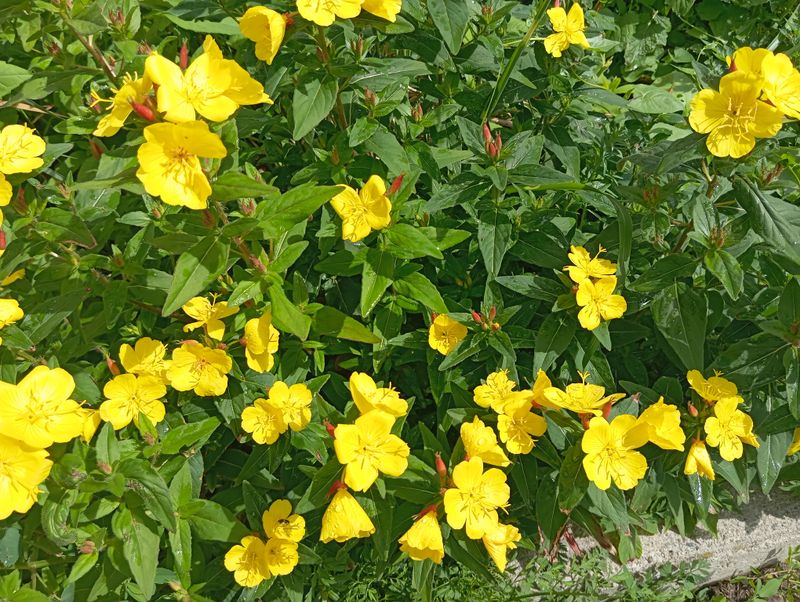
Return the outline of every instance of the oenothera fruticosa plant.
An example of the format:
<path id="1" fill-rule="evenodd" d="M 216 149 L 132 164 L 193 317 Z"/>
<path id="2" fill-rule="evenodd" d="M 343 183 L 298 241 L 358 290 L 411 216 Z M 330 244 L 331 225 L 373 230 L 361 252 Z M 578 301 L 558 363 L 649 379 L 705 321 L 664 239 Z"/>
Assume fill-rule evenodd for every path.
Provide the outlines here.
<path id="1" fill-rule="evenodd" d="M 350 0 L 257 6 L 226 2 L 5 2 L 0 40 L 0 515 L 0 597 L 16 600 L 178 600 L 345 599 L 355 593 L 352 568 L 369 565 L 379 599 L 389 575 L 410 564 L 410 587 L 429 600 L 436 578 L 454 561 L 490 580 L 506 569 L 518 546 L 552 554 L 575 531 L 595 537 L 623 561 L 639 555 L 639 535 L 664 528 L 714 527 L 718 511 L 748 502 L 749 492 L 800 479 L 795 453 L 800 450 L 800 164 L 797 159 L 800 82 L 794 18 L 780 1 L 754 16 L 747 3 L 727 3 L 724 17 L 702 4 L 656 0 L 640 10 L 628 3 L 546 3 Z"/>

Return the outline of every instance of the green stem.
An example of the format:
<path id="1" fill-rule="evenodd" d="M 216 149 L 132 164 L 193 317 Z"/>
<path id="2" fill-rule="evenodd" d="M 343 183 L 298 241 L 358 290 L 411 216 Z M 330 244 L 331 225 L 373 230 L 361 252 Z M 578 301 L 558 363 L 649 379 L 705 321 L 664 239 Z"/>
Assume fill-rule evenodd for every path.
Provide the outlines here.
<path id="1" fill-rule="evenodd" d="M 321 57 L 327 68 L 330 61 L 330 47 L 323 27 L 316 27 L 314 36 L 321 52 Z M 337 85 L 336 102 L 336 115 L 339 126 L 343 130 L 347 130 L 348 126 L 347 119 L 343 103 L 341 99 L 341 85 Z"/>

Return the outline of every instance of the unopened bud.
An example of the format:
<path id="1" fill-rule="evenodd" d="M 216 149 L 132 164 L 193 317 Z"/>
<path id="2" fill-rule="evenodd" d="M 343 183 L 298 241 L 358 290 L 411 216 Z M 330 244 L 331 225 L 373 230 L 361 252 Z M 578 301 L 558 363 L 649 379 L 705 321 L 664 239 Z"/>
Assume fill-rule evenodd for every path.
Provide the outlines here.
<path id="1" fill-rule="evenodd" d="M 611 412 L 612 406 L 612 402 L 609 401 L 603 406 L 602 411 L 603 418 L 607 420 Z"/>
<path id="2" fill-rule="evenodd" d="M 155 206 L 151 209 L 151 213 L 156 219 L 160 219 L 162 217 L 162 213 L 159 207 Z"/>
<path id="3" fill-rule="evenodd" d="M 180 49 L 179 56 L 179 64 L 182 71 L 185 71 L 188 66 L 189 62 L 189 55 L 188 46 L 186 40 L 184 40 Z"/>
<path id="4" fill-rule="evenodd" d="M 151 446 L 155 444 L 156 440 L 154 436 L 150 433 L 146 432 L 142 434 L 142 437 L 145 443 L 149 446 Z"/>
<path id="5" fill-rule="evenodd" d="M 438 316 L 438 313 L 434 312 L 431 312 L 431 321 L 435 321 Z"/>
<path id="6" fill-rule="evenodd" d="M 482 14 L 484 17 L 488 17 L 492 16 L 494 11 L 492 6 L 488 4 L 483 4 L 481 10 Z"/>
<path id="7" fill-rule="evenodd" d="M 95 160 L 99 160 L 102 155 L 103 155 L 104 151 L 103 149 L 96 140 L 90 138 L 89 143 L 90 151 L 92 155 Z"/>
<path id="8" fill-rule="evenodd" d="M 338 148 L 334 147 L 332 151 L 331 150 L 330 159 L 332 164 L 335 165 L 339 165 L 340 161 L 340 156 L 338 150 Z"/>
<path id="9" fill-rule="evenodd" d="M 592 414 L 580 414 L 580 417 L 582 425 L 585 430 L 589 430 L 589 423 L 592 417 L 593 417 Z"/>
<path id="10" fill-rule="evenodd" d="M 416 122 L 420 122 L 424 116 L 423 109 L 421 104 L 417 104 L 412 107 L 411 112 L 412 119 Z"/>
<path id="11" fill-rule="evenodd" d="M 689 401 L 687 405 L 689 413 L 692 417 L 696 417 L 700 414 L 699 413 L 697 409 L 694 405 L 694 404 L 690 402 Z"/>
<path id="12" fill-rule="evenodd" d="M 405 176 L 405 172 L 401 172 L 393 181 L 388 192 L 388 196 L 392 196 L 397 193 L 402 185 Z"/>
<path id="13" fill-rule="evenodd" d="M 335 439 L 335 427 L 329 420 L 325 419 L 323 423 L 328 433 L 331 438 Z"/>
<path id="14" fill-rule="evenodd" d="M 497 331 L 501 329 L 501 325 L 497 322 L 493 322 L 491 325 L 491 330 L 493 331 Z"/>
<path id="15" fill-rule="evenodd" d="M 152 108 L 151 108 L 146 105 L 139 103 L 132 99 L 129 99 L 129 102 L 134 111 L 147 122 L 153 122 L 157 119 L 155 113 Z"/>
<path id="16" fill-rule="evenodd" d="M 558 8 L 562 5 L 561 4 L 560 0 L 554 0 L 553 6 L 555 7 L 553 8 Z"/>
<path id="17" fill-rule="evenodd" d="M 346 485 L 341 481 L 337 480 L 330 488 L 325 497 L 330 497 L 334 494 L 341 489 L 347 489 Z"/>
<path id="18" fill-rule="evenodd" d="M 491 143 L 493 139 L 492 138 L 490 129 L 488 123 L 484 123 L 482 127 L 484 141 L 486 145 L 487 144 Z"/>
<path id="19" fill-rule="evenodd" d="M 95 543 L 91 540 L 85 540 L 79 548 L 79 554 L 90 554 L 96 551 L 96 547 Z"/>
<path id="20" fill-rule="evenodd" d="M 208 209 L 204 209 L 202 213 L 202 222 L 205 227 L 209 229 L 213 228 L 216 224 L 216 218 Z"/>
<path id="21" fill-rule="evenodd" d="M 486 144 L 486 151 L 490 158 L 495 159 L 497 158 L 498 154 L 498 150 L 494 142 L 490 142 Z"/>
<path id="22" fill-rule="evenodd" d="M 0 251 L 4 251 L 7 247 L 7 240 L 6 235 L 4 231 L 0 230 Z"/>
<path id="23" fill-rule="evenodd" d="M 483 324 L 483 317 L 477 312 L 473 309 L 471 309 L 470 312 L 474 321 L 479 324 Z"/>
<path id="24" fill-rule="evenodd" d="M 736 60 L 732 58 L 729 67 L 729 72 L 733 72 L 737 71 L 737 66 L 735 61 Z"/>
<path id="25" fill-rule="evenodd" d="M 107 357 L 106 360 L 106 364 L 109 370 L 113 376 L 117 376 L 121 374 L 121 372 L 114 359 Z"/>
<path id="26" fill-rule="evenodd" d="M 12 204 L 16 212 L 23 215 L 28 213 L 29 208 L 26 200 L 26 196 L 24 187 L 20 186 L 18 188 Z"/>
<path id="27" fill-rule="evenodd" d="M 364 93 L 364 99 L 366 103 L 371 106 L 375 106 L 377 103 L 377 98 L 374 92 L 370 88 L 365 88 Z"/>
<path id="28" fill-rule="evenodd" d="M 112 472 L 112 467 L 108 464 L 103 462 L 99 462 L 97 465 L 99 470 L 105 474 L 109 476 Z"/>
<path id="29" fill-rule="evenodd" d="M 416 516 L 417 520 L 426 515 L 433 512 L 438 512 L 438 504 L 431 504 L 420 511 Z"/>
<path id="30" fill-rule="evenodd" d="M 293 17 L 294 13 L 283 13 L 283 18 L 285 22 L 286 27 L 291 27 L 294 23 L 294 19 Z"/>
<path id="31" fill-rule="evenodd" d="M 490 321 L 494 321 L 495 318 L 497 314 L 497 311 L 496 306 L 492 306 L 489 311 L 488 317 Z"/>
<path id="32" fill-rule="evenodd" d="M 252 199 L 243 199 L 239 201 L 239 206 L 241 211 L 244 215 L 249 216 L 253 215 L 256 209 L 256 202 Z"/>
<path id="33" fill-rule="evenodd" d="M 440 480 L 445 480 L 447 477 L 447 467 L 441 456 L 439 452 L 435 452 L 435 468 Z"/>
<path id="34" fill-rule="evenodd" d="M 495 145 L 498 153 L 501 151 L 502 147 L 502 140 L 500 132 L 498 131 L 495 136 Z"/>

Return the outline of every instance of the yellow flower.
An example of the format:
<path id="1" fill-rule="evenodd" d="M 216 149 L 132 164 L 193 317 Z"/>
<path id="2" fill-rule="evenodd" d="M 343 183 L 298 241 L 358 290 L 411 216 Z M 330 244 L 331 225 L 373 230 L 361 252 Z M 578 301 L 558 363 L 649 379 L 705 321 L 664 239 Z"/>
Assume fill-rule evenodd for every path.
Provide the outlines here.
<path id="1" fill-rule="evenodd" d="M 271 311 L 266 311 L 260 317 L 248 320 L 245 326 L 245 338 L 246 342 L 245 351 L 248 367 L 253 370 L 260 373 L 268 372 L 274 365 L 273 355 L 278 351 L 280 333 L 272 324 Z"/>
<path id="2" fill-rule="evenodd" d="M 608 403 L 613 403 L 626 396 L 623 392 L 605 396 L 605 387 L 585 382 L 589 375 L 585 373 L 579 373 L 583 382 L 568 384 L 565 390 L 561 390 L 555 387 L 549 387 L 544 390 L 543 394 L 546 400 L 557 407 L 562 408 L 581 414 L 592 414 L 600 417 L 604 406 Z"/>
<path id="3" fill-rule="evenodd" d="M 441 564 L 444 556 L 444 548 L 442 534 L 438 519 L 436 506 L 423 510 L 423 513 L 399 539 L 400 550 L 408 554 L 411 559 L 418 561 L 431 560 L 437 564 Z"/>
<path id="4" fill-rule="evenodd" d="M 107 103 L 111 105 L 110 112 L 101 119 L 92 135 L 102 137 L 114 136 L 122 127 L 133 110 L 131 102 L 144 103 L 152 88 L 152 83 L 146 75 L 141 78 L 125 74 L 123 78 L 123 84 L 111 99 L 103 99 L 92 90 L 94 101 L 93 106 L 100 103 Z"/>
<path id="5" fill-rule="evenodd" d="M 674 405 L 664 403 L 663 397 L 659 397 L 658 401 L 644 410 L 638 418 L 638 422 L 645 425 L 648 429 L 648 437 L 651 442 L 663 449 L 683 451 L 686 438 L 681 426 L 680 410 Z"/>
<path id="6" fill-rule="evenodd" d="M 714 416 L 706 419 L 704 429 L 707 435 L 706 440 L 708 444 L 714 447 L 719 447 L 720 455 L 727 461 L 732 461 L 739 458 L 743 455 L 743 442 L 757 448 L 760 446 L 758 441 L 753 431 L 753 422 L 751 417 L 737 408 L 742 399 L 738 396 L 721 398 L 714 406 Z"/>
<path id="7" fill-rule="evenodd" d="M 584 433 L 581 444 L 582 449 L 586 455 L 583 460 L 583 466 L 587 476 L 601 490 L 608 489 L 612 480 L 620 490 L 632 489 L 645 475 L 647 468 L 646 458 L 639 452 L 634 450 L 647 442 L 648 429 L 638 425 L 635 416 L 623 414 L 616 417 L 610 424 L 602 417 L 593 417 L 589 423 L 589 427 Z"/>
<path id="8" fill-rule="evenodd" d="M 340 424 L 335 429 L 334 446 L 338 461 L 345 465 L 344 482 L 355 491 L 366 491 L 378 477 L 380 473 L 397 477 L 404 473 L 408 465 L 407 458 L 410 452 L 408 445 L 399 437 L 390 432 L 394 422 L 394 417 L 379 410 L 373 410 L 357 418 L 354 424 Z"/>
<path id="9" fill-rule="evenodd" d="M 0 329 L 12 324 L 20 320 L 24 317 L 24 312 L 20 307 L 18 301 L 11 299 L 0 299 Z"/>
<path id="10" fill-rule="evenodd" d="M 687 374 L 687 379 L 691 388 L 702 398 L 709 402 L 714 402 L 726 397 L 733 397 L 738 395 L 738 390 L 736 384 L 724 378 L 718 373 L 706 380 L 698 370 L 690 370 Z"/>
<path id="11" fill-rule="evenodd" d="M 537 405 L 543 408 L 556 409 L 561 408 L 547 399 L 544 393 L 548 388 L 552 387 L 552 382 L 543 370 L 539 369 L 537 373 L 537 376 L 532 388 L 533 394 L 533 402 Z"/>
<path id="12" fill-rule="evenodd" d="M 498 430 L 500 439 L 505 445 L 509 453 L 516 454 L 529 454 L 535 445 L 534 437 L 539 437 L 547 431 L 547 422 L 543 417 L 531 411 L 529 404 L 509 408 L 507 413 L 501 414 L 498 418 Z"/>
<path id="13" fill-rule="evenodd" d="M 253 405 L 245 408 L 242 412 L 242 427 L 244 431 L 251 433 L 255 442 L 261 444 L 273 444 L 288 428 L 281 407 L 275 402 L 270 399 L 259 398 L 254 400 Z"/>
<path id="14" fill-rule="evenodd" d="M 264 550 L 264 558 L 269 574 L 277 576 L 289 575 L 297 565 L 299 561 L 298 546 L 295 542 L 277 538 L 267 540 Z"/>
<path id="15" fill-rule="evenodd" d="M 103 393 L 106 399 L 99 408 L 100 417 L 106 422 L 110 422 L 115 430 L 122 429 L 132 421 L 138 425 L 139 413 L 144 414 L 154 426 L 165 418 L 165 407 L 162 399 L 166 394 L 166 387 L 160 379 L 152 376 L 137 376 L 133 374 L 123 374 L 115 377 L 105 385 Z"/>
<path id="16" fill-rule="evenodd" d="M 82 408 L 82 414 L 84 418 L 84 423 L 81 435 L 82 440 L 86 443 L 90 443 L 97 429 L 102 421 L 99 411 L 87 408 Z"/>
<path id="17" fill-rule="evenodd" d="M 787 452 L 787 456 L 792 455 L 800 451 L 800 426 L 794 430 L 793 439 Z"/>
<path id="18" fill-rule="evenodd" d="M 375 532 L 375 528 L 369 517 L 353 496 L 343 487 L 339 487 L 335 493 L 322 518 L 322 525 L 320 535 L 320 541 L 327 543 L 331 541 L 343 542 L 353 538 L 367 538 Z"/>
<path id="19" fill-rule="evenodd" d="M 233 572 L 235 581 L 243 587 L 254 587 L 272 576 L 269 572 L 266 564 L 265 543 L 259 538 L 255 536 L 249 536 L 241 539 L 241 545 L 235 545 L 225 554 L 224 563 L 226 570 Z"/>
<path id="20" fill-rule="evenodd" d="M 333 208 L 342 220 L 342 238 L 355 243 L 366 237 L 373 230 L 379 230 L 388 226 L 390 222 L 391 203 L 386 194 L 386 187 L 384 181 L 378 175 L 372 175 L 358 193 L 351 187 L 342 184 L 342 191 L 332 198 L 330 202 Z"/>
<path id="21" fill-rule="evenodd" d="M 579 283 L 576 299 L 577 304 L 582 308 L 577 316 L 582 327 L 588 330 L 595 330 L 604 319 L 606 321 L 622 317 L 627 308 L 626 300 L 620 295 L 613 294 L 617 284 L 617 277 L 609 276 L 598 280 L 594 282 L 588 278 Z"/>
<path id="22" fill-rule="evenodd" d="M 547 13 L 555 33 L 548 36 L 544 41 L 545 49 L 548 53 L 557 58 L 572 44 L 576 44 L 584 48 L 589 48 L 589 43 L 584 34 L 585 26 L 583 11 L 579 4 L 574 2 L 568 14 L 561 6 L 548 9 Z"/>
<path id="23" fill-rule="evenodd" d="M 211 61 L 215 61 L 230 71 L 230 83 L 225 91 L 225 95 L 240 106 L 264 103 L 269 104 L 274 103 L 264 91 L 263 85 L 251 77 L 247 71 L 234 60 L 224 59 L 221 51 L 211 35 L 207 35 L 203 44 L 204 53 L 209 56 Z"/>
<path id="24" fill-rule="evenodd" d="M 431 348 L 444 355 L 448 355 L 466 336 L 468 331 L 466 326 L 450 318 L 445 314 L 439 314 L 433 321 L 429 329 L 428 343 Z"/>
<path id="25" fill-rule="evenodd" d="M 617 265 L 608 260 L 598 258 L 599 254 L 605 251 L 602 246 L 599 248 L 598 255 L 592 258 L 586 249 L 581 246 L 570 246 L 571 252 L 567 255 L 572 264 L 564 268 L 574 282 L 580 283 L 588 278 L 599 279 L 615 275 Z"/>
<path id="26" fill-rule="evenodd" d="M 11 184 L 7 181 L 4 175 L 0 172 L 0 208 L 9 204 L 12 197 L 12 188 Z M 0 213 L 0 225 L 2 225 L 2 213 Z M 1 256 L 4 250 L 0 250 L 0 254 Z"/>
<path id="27" fill-rule="evenodd" d="M 501 573 L 504 572 L 507 564 L 507 550 L 516 548 L 515 542 L 519 541 L 521 537 L 518 529 L 512 525 L 498 524 L 493 529 L 484 534 L 482 541 L 488 553 Z"/>
<path id="28" fill-rule="evenodd" d="M 4 279 L 0 281 L 0 286 L 8 286 L 24 278 L 26 273 L 24 268 L 12 272 L 9 276 Z M 2 223 L 2 215 L 0 212 L 0 226 Z M 3 250 L 0 250 L 0 257 L 3 254 Z"/>
<path id="29" fill-rule="evenodd" d="M 163 343 L 148 337 L 144 337 L 136 341 L 134 348 L 128 344 L 121 345 L 119 355 L 122 366 L 127 372 L 141 376 L 151 376 L 159 379 L 166 384 L 170 381 L 166 378 L 166 372 L 170 364 L 169 360 L 165 360 L 166 349 Z"/>
<path id="30" fill-rule="evenodd" d="M 534 392 L 530 390 L 513 391 L 517 384 L 508 378 L 508 371 L 504 369 L 492 373 L 487 376 L 485 383 L 476 387 L 473 393 L 473 398 L 476 404 L 485 408 L 491 407 L 497 414 L 502 414 L 508 404 L 518 405 L 527 403 L 529 407 L 534 398 Z"/>
<path id="31" fill-rule="evenodd" d="M 66 442 L 81 434 L 84 426 L 84 416 L 79 404 L 69 398 L 74 390 L 75 383 L 71 375 L 62 369 L 58 368 L 52 370 L 45 366 L 37 366 L 30 371 L 16 386 L 0 382 L 0 398 L 3 402 L 0 406 L 0 434 L 15 438 L 34 448 L 45 448 L 56 442 Z"/>
<path id="32" fill-rule="evenodd" d="M 313 394 L 305 384 L 300 383 L 289 386 L 281 381 L 275 381 L 268 391 L 268 400 L 281 410 L 286 425 L 294 431 L 300 431 L 307 426 L 311 418 L 311 405 Z"/>
<path id="33" fill-rule="evenodd" d="M 397 391 L 391 387 L 379 388 L 371 377 L 365 373 L 353 372 L 349 380 L 351 396 L 360 413 L 365 414 L 370 411 L 376 409 L 396 417 L 404 416 L 408 410 L 408 404 L 406 400 L 402 399 Z"/>
<path id="34" fill-rule="evenodd" d="M 166 204 L 185 206 L 192 209 L 207 209 L 207 200 L 211 193 L 211 187 L 199 161 L 199 157 L 222 158 L 226 156 L 227 152 L 220 138 L 209 130 L 206 122 L 192 121 L 178 124 L 159 123 L 148 126 L 144 129 L 145 142 L 138 149 L 139 168 L 136 174 L 149 194 L 160 197 Z"/>
<path id="35" fill-rule="evenodd" d="M 167 376 L 172 387 L 179 391 L 185 391 L 194 390 L 195 394 L 201 396 L 218 396 L 223 394 L 227 388 L 228 380 L 226 375 L 232 370 L 232 360 L 223 350 L 210 348 L 198 343 L 185 343 L 172 352 L 172 360 L 167 372 Z"/>
<path id="36" fill-rule="evenodd" d="M 481 539 L 487 532 L 491 532 L 498 522 L 497 509 L 507 505 L 510 495 L 510 489 L 506 482 L 506 475 L 498 468 L 491 468 L 484 473 L 482 460 L 478 457 L 473 457 L 468 461 L 463 461 L 456 466 L 452 475 L 454 487 L 447 489 L 444 495 L 444 505 L 448 524 L 455 529 L 460 529 L 466 526 L 466 535 L 472 539 Z"/>
<path id="37" fill-rule="evenodd" d="M 362 7 L 363 10 L 394 23 L 402 7 L 402 0 L 364 0 Z"/>
<path id="38" fill-rule="evenodd" d="M 44 164 L 41 156 L 45 151 L 45 141 L 34 133 L 34 130 L 24 125 L 14 124 L 4 127 L 0 132 L 0 173 L 7 175 L 19 173 L 27 173 L 39 168 Z"/>
<path id="39" fill-rule="evenodd" d="M 14 512 L 24 513 L 28 511 L 36 500 L 39 492 L 38 485 L 44 481 L 48 476 L 53 463 L 49 460 L 47 451 L 36 449 L 14 438 L 0 435 L 0 520 L 6 519 Z"/>
<path id="40" fill-rule="evenodd" d="M 755 75 L 737 71 L 723 76 L 720 81 L 720 90 L 705 89 L 699 92 L 692 100 L 689 121 L 691 126 L 696 132 L 709 135 L 706 141 L 707 148 L 714 156 L 739 158 L 750 152 L 755 147 L 755 139 L 774 136 L 781 129 L 782 115 L 778 109 L 758 99 L 761 92 L 760 81 Z"/>
<path id="41" fill-rule="evenodd" d="M 297 7 L 300 14 L 303 18 L 322 26 L 327 26 L 332 25 L 336 17 L 343 19 L 355 18 L 361 11 L 362 0 L 297 0 Z"/>
<path id="42" fill-rule="evenodd" d="M 238 306 L 229 308 L 226 302 L 209 302 L 206 298 L 194 297 L 182 306 L 183 311 L 188 315 L 198 321 L 187 324 L 183 328 L 183 332 L 191 332 L 198 328 L 203 327 L 210 338 L 220 341 L 224 338 L 225 325 L 221 320 L 235 314 L 240 310 Z"/>
<path id="43" fill-rule="evenodd" d="M 293 542 L 299 542 L 305 534 L 305 522 L 303 517 L 297 514 L 292 514 L 292 507 L 290 502 L 284 499 L 280 499 L 273 502 L 268 509 L 262 514 L 262 524 L 267 537 L 281 539 Z"/>
<path id="44" fill-rule="evenodd" d="M 781 112 L 788 117 L 800 120 L 800 73 L 794 68 L 790 59 L 786 54 L 781 53 L 775 54 L 769 53 L 763 58 L 762 67 L 763 77 L 762 84 L 764 96 Z"/>
<path id="45" fill-rule="evenodd" d="M 767 49 L 760 48 L 754 49 L 747 47 L 743 47 L 736 50 L 732 57 L 726 57 L 726 61 L 733 71 L 737 71 L 752 75 L 761 80 L 763 79 L 762 65 L 765 57 L 773 53 Z"/>
<path id="46" fill-rule="evenodd" d="M 511 463 L 499 445 L 495 432 L 491 427 L 486 426 L 476 415 L 471 423 L 467 422 L 462 423 L 460 429 L 460 434 L 466 453 L 468 457 L 480 457 L 485 463 L 503 467 L 507 466 Z"/>
<path id="47" fill-rule="evenodd" d="M 699 474 L 713 480 L 715 479 L 715 474 L 712 465 L 710 456 L 703 440 L 695 439 L 692 444 L 685 461 L 684 470 L 684 475 Z"/>
<path id="48" fill-rule="evenodd" d="M 279 49 L 285 36 L 286 22 L 283 15 L 271 9 L 261 6 L 256 6 L 248 9 L 239 21 L 239 26 L 242 34 L 247 38 L 255 43 L 255 54 L 257 58 L 271 64 Z"/>

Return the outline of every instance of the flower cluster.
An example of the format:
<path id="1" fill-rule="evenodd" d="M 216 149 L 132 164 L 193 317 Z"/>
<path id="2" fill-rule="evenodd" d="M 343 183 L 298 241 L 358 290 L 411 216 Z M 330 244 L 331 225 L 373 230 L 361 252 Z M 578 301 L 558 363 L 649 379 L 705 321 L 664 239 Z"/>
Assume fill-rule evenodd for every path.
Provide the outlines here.
<path id="1" fill-rule="evenodd" d="M 313 396 L 311 391 L 305 384 L 299 383 L 290 386 L 281 381 L 275 381 L 268 391 L 267 398 L 258 398 L 254 400 L 253 405 L 245 408 L 242 413 L 242 427 L 246 432 L 251 433 L 254 441 L 260 444 L 271 444 L 277 441 L 278 437 L 290 429 L 295 432 L 303 430 L 311 420 L 311 404 Z"/>
<path id="2" fill-rule="evenodd" d="M 592 257 L 584 247 L 578 246 L 571 246 L 571 252 L 567 255 L 572 264 L 565 268 L 573 282 L 577 283 L 576 302 L 582 308 L 577 316 L 581 326 L 588 330 L 595 330 L 602 322 L 622 317 L 627 308 L 626 300 L 620 295 L 614 294 L 617 285 L 616 270 L 616 264 L 598 256 L 605 251 L 601 246 L 596 256 Z"/>

